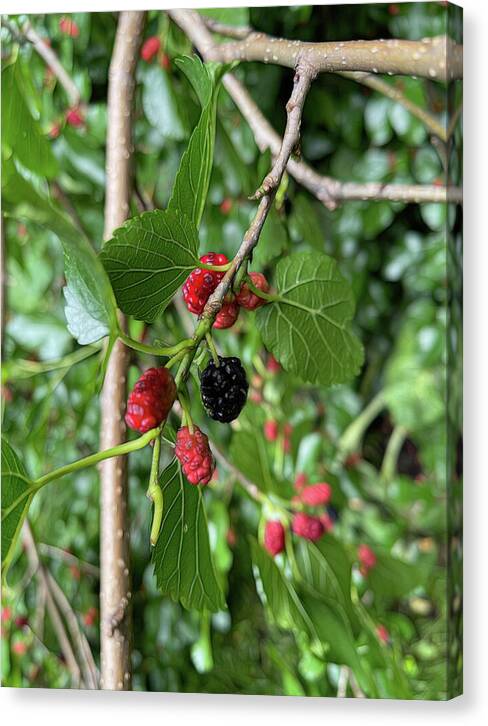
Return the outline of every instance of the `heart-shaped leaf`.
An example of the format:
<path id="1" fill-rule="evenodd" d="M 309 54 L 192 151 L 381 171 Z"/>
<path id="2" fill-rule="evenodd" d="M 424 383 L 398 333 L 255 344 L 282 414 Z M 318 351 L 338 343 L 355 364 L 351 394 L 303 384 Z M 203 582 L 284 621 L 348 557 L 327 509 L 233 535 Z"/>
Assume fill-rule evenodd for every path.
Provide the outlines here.
<path id="1" fill-rule="evenodd" d="M 304 381 L 325 385 L 344 383 L 358 373 L 363 360 L 363 350 L 359 341 L 350 330 L 350 324 L 355 308 L 353 293 L 350 285 L 341 275 L 334 260 L 326 255 L 318 253 L 297 253 L 281 260 L 276 267 L 276 283 L 279 299 L 263 307 L 258 311 L 257 322 L 265 345 L 286 370 L 296 374 Z"/>
<path id="2" fill-rule="evenodd" d="M 67 285 L 64 289 L 66 303 L 65 312 L 70 333 L 82 344 L 92 343 L 107 335 L 116 336 L 118 328 L 115 298 L 107 275 L 101 262 L 87 238 L 52 201 L 43 195 L 41 186 L 35 187 L 30 179 L 24 178 L 10 159 L 1 166 L 7 183 L 4 196 L 20 215 L 23 219 L 28 219 L 54 232 L 63 246 L 65 258 L 65 273 Z"/>
<path id="3" fill-rule="evenodd" d="M 105 244 L 100 254 L 101 259 L 110 279 L 118 305 L 123 312 L 150 323 L 154 321 L 164 310 L 191 270 L 197 266 L 198 262 L 197 252 L 199 243 L 197 230 L 193 222 L 185 215 L 173 210 L 155 210 L 130 219 L 124 226 L 115 231 L 113 238 Z"/>

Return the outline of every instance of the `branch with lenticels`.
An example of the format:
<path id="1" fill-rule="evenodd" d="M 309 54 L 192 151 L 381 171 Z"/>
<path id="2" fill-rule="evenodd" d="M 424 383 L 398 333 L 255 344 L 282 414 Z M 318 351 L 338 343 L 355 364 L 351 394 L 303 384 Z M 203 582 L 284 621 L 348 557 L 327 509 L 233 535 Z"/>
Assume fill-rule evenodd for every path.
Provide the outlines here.
<path id="1" fill-rule="evenodd" d="M 301 162 L 292 159 L 293 150 L 298 147 L 303 109 L 310 86 L 317 73 L 324 70 L 346 70 L 350 67 L 346 61 L 343 68 L 325 67 L 322 62 L 326 44 L 310 44 L 269 38 L 261 34 L 249 33 L 247 28 L 236 31 L 241 40 L 217 46 L 202 17 L 193 10 L 167 10 L 168 15 L 179 25 L 206 60 L 224 61 L 237 60 L 268 60 L 267 42 L 277 51 L 271 55 L 272 61 L 295 69 L 292 94 L 286 106 L 287 120 L 283 140 L 269 125 L 242 85 L 230 73 L 224 76 L 223 83 L 250 124 L 259 146 L 271 148 L 274 158 L 273 166 L 252 198 L 260 200 L 257 210 L 238 250 L 222 280 L 208 300 L 193 336 L 193 345 L 184 355 L 175 378 L 178 387 L 186 378 L 198 345 L 207 336 L 228 292 L 242 279 L 247 263 L 258 240 L 281 180 L 286 169 L 298 174 L 303 182 L 327 206 L 334 208 L 337 199 L 396 199 L 408 202 L 414 193 L 416 201 L 447 201 L 447 190 L 406 185 L 346 184 L 322 177 Z M 417 55 L 424 60 L 427 56 L 433 70 L 428 76 L 442 76 L 442 44 L 440 39 L 419 43 L 386 40 L 385 45 L 390 63 L 384 72 L 424 74 L 420 63 L 416 65 Z M 378 68 L 384 65 L 386 54 L 366 42 L 357 44 L 341 43 L 338 48 L 346 47 L 344 58 L 349 57 L 353 70 L 376 72 L 376 66 L 372 68 L 360 63 L 356 52 L 360 48 L 374 55 L 379 54 Z M 413 55 L 411 67 L 401 66 L 400 59 L 405 60 L 407 51 Z M 212 30 L 223 32 L 229 28 L 215 23 Z M 259 56 L 263 41 L 266 48 L 264 57 Z M 357 63 L 353 64 L 351 58 L 357 58 Z"/>
<path id="2" fill-rule="evenodd" d="M 296 69 L 291 96 L 286 106 L 287 112 L 287 121 L 282 146 L 273 167 L 254 196 L 260 198 L 259 205 L 239 248 L 223 278 L 207 302 L 193 336 L 193 344 L 184 355 L 175 378 L 177 389 L 183 383 L 187 375 L 199 344 L 209 333 L 217 314 L 221 308 L 226 295 L 231 289 L 236 280 L 241 278 L 251 254 L 256 245 L 292 152 L 299 142 L 301 119 L 306 96 L 316 72 L 306 64 L 299 64 Z"/>
<path id="3" fill-rule="evenodd" d="M 462 191 L 459 187 L 450 186 L 399 184 L 344 183 L 332 178 L 320 174 L 302 160 L 288 158 L 287 171 L 305 188 L 329 209 L 335 209 L 339 203 L 351 200 L 388 201 L 400 201 L 406 203 L 448 202 L 462 203 Z M 282 139 L 265 117 L 243 84 L 231 73 L 227 73 L 222 80 L 224 86 L 252 130 L 258 148 L 262 151 L 269 149 L 275 158 L 279 153 L 282 145 Z M 250 33 L 249 28 L 234 28 L 216 23 L 191 10 L 167 10 L 168 14 L 182 29 L 206 61 L 210 59 L 215 42 L 209 30 L 241 38 Z"/>
<path id="4" fill-rule="evenodd" d="M 462 78 L 462 47 L 444 35 L 418 41 L 394 39 L 362 40 L 339 42 L 305 42 L 269 36 L 259 32 L 250 32 L 245 38 L 214 46 L 210 53 L 210 60 L 222 62 L 241 61 L 257 61 L 294 68 L 298 62 L 306 62 L 318 72 L 357 71 L 380 74 L 417 76 L 444 81 Z M 449 55 L 449 69 L 446 63 Z"/>

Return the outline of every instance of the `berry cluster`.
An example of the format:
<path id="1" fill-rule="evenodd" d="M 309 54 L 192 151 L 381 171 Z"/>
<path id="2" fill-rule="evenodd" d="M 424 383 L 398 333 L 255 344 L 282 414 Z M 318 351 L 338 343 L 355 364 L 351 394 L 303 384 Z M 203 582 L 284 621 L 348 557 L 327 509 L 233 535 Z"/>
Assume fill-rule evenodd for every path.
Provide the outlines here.
<path id="1" fill-rule="evenodd" d="M 373 550 L 369 546 L 365 544 L 360 544 L 358 550 L 358 559 L 360 567 L 360 571 L 363 576 L 367 576 L 368 572 L 375 567 L 377 562 L 377 558 Z"/>
<path id="2" fill-rule="evenodd" d="M 309 485 L 306 474 L 301 473 L 296 476 L 295 485 L 297 495 L 292 498 L 292 506 L 301 508 L 293 516 L 291 524 L 291 530 L 296 536 L 312 541 L 318 541 L 323 535 L 331 530 L 333 526 L 333 519 L 327 508 L 332 495 L 332 488 L 328 483 L 324 482 Z M 266 523 L 264 537 L 264 547 L 273 557 L 285 549 L 285 529 L 282 522 L 271 520 Z M 310 513 L 303 508 L 311 508 L 314 513 Z"/>
<path id="3" fill-rule="evenodd" d="M 145 40 L 140 51 L 140 56 L 143 61 L 149 64 L 156 58 L 158 58 L 161 66 L 166 70 L 169 70 L 170 66 L 170 60 L 166 53 L 162 52 L 162 46 L 160 38 L 157 36 L 151 36 Z"/>
<path id="4" fill-rule="evenodd" d="M 201 315 L 210 296 L 215 290 L 226 272 L 222 271 L 197 268 L 191 272 L 183 286 L 183 297 L 189 311 L 196 315 Z M 215 319 L 213 327 L 220 329 L 230 328 L 236 322 L 241 308 L 253 311 L 267 302 L 256 294 L 250 289 L 248 282 L 244 282 L 236 296 L 230 292 L 226 297 Z M 224 254 L 208 253 L 200 258 L 201 263 L 217 267 L 228 265 L 228 259 Z M 269 285 L 263 274 L 258 272 L 251 272 L 249 276 L 251 283 L 258 289 L 266 293 L 269 289 Z"/>

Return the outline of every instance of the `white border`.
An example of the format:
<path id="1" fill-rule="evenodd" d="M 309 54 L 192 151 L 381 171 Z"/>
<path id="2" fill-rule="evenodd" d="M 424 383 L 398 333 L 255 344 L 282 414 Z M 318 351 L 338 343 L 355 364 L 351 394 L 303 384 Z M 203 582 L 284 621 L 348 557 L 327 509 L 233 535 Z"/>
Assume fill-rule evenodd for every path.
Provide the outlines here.
<path id="1" fill-rule="evenodd" d="M 30 722 L 38 726 L 85 726 L 88 719 L 101 720 L 108 717 L 117 726 L 133 726 L 134 722 L 159 726 L 189 724 L 193 726 L 244 725 L 289 726 L 299 724 L 357 726 L 358 722 L 380 726 L 408 726 L 414 724 L 434 726 L 475 726 L 488 721 L 488 586 L 488 395 L 487 333 L 488 329 L 488 183 L 488 121 L 487 87 L 488 59 L 487 0 L 464 0 L 465 18 L 465 93 L 464 116 L 465 152 L 465 433 L 465 696 L 448 703 L 349 700 L 136 693 L 4 689 L 0 692 L 2 723 Z M 243 6 L 244 2 L 187 1 L 167 3 L 149 0 L 2 0 L 0 12 L 57 12 L 177 7 Z M 287 2 L 251 0 L 247 5 L 283 5 Z M 352 4 L 346 0 L 328 4 Z M 295 0 L 293 4 L 308 4 Z"/>

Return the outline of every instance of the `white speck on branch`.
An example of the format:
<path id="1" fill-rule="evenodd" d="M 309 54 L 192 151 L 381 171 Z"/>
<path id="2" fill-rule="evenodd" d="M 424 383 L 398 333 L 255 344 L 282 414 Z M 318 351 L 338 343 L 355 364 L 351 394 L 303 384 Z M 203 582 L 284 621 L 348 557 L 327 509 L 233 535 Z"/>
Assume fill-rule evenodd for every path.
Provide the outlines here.
<path id="1" fill-rule="evenodd" d="M 28 21 L 24 24 L 22 32 L 32 45 L 36 51 L 50 69 L 65 91 L 68 97 L 71 106 L 79 106 L 81 99 L 80 92 L 69 74 L 59 60 L 55 52 L 37 32 Z"/>
<path id="2" fill-rule="evenodd" d="M 416 76 L 444 82 L 462 78 L 462 47 L 445 35 L 422 39 L 421 41 L 390 39 L 320 42 L 305 42 L 269 36 L 263 33 L 252 32 L 242 39 L 218 45 L 214 45 L 209 52 L 209 59 L 218 62 L 245 61 L 257 61 L 295 68 L 297 63 L 307 63 L 318 72 L 356 71 L 379 74 Z"/>
<path id="3" fill-rule="evenodd" d="M 377 201 L 383 200 L 410 203 L 445 202 L 462 203 L 462 191 L 459 187 L 409 184 L 343 183 L 335 179 L 320 174 L 302 160 L 290 158 L 287 164 L 287 171 L 305 188 L 329 209 L 335 209 L 339 203 L 351 200 L 360 200 Z M 222 80 L 224 86 L 252 130 L 257 145 L 261 151 L 269 149 L 275 158 L 279 153 L 282 143 L 281 138 L 265 117 L 244 86 L 232 73 L 227 73 Z M 179 25 L 201 54 L 205 60 L 209 60 L 214 41 L 201 15 L 191 10 L 168 10 L 168 14 Z"/>

